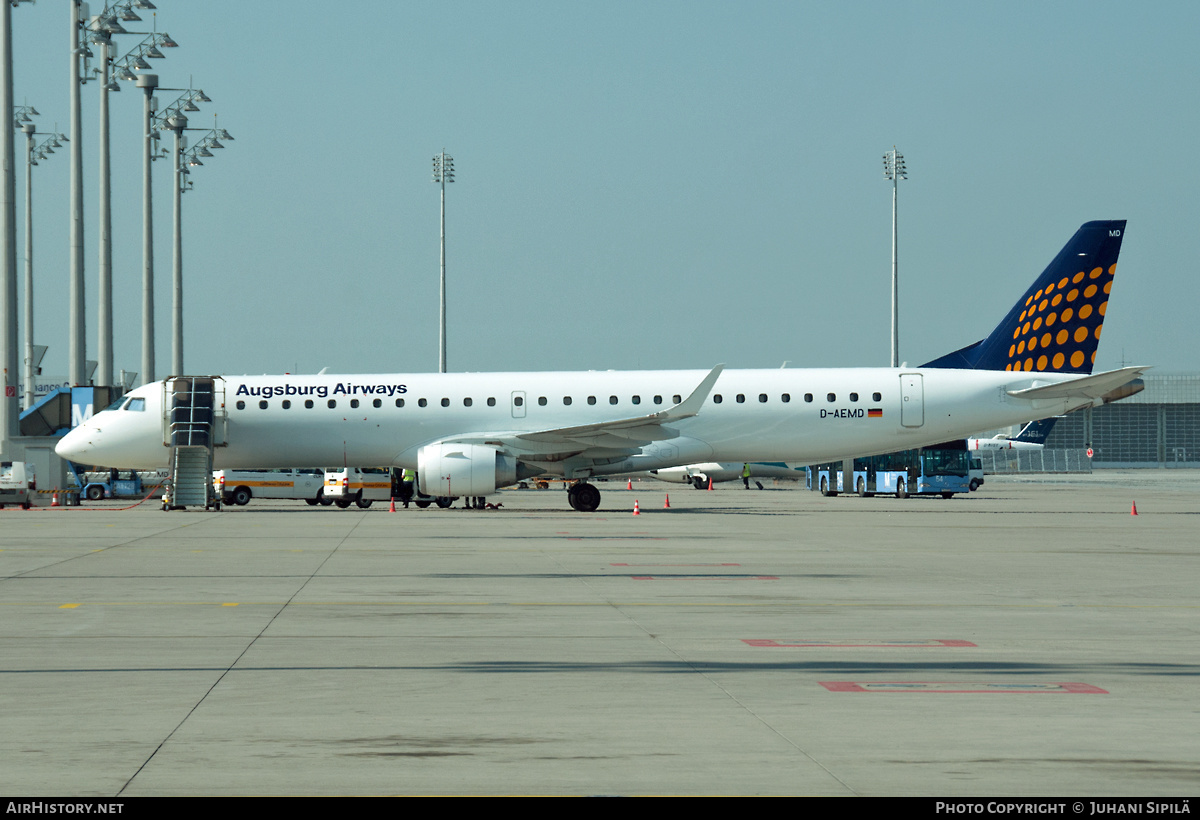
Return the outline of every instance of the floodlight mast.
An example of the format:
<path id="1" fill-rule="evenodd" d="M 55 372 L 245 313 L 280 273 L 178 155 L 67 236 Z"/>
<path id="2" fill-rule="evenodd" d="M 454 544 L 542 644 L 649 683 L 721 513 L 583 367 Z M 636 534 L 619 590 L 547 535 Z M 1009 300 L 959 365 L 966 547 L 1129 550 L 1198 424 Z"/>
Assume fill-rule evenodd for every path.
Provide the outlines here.
<path id="1" fill-rule="evenodd" d="M 110 52 L 113 34 L 144 34 L 126 30 L 120 23 L 141 20 L 134 9 L 151 10 L 156 7 L 148 0 L 121 0 L 107 4 L 102 12 L 87 22 L 88 40 L 100 47 L 100 65 L 95 70 L 100 87 L 99 126 L 99 189 L 98 226 L 99 237 L 98 352 L 97 382 L 102 385 L 112 385 L 114 380 L 111 213 L 110 135 L 108 95 L 110 91 L 121 91 L 113 72 L 118 70 L 122 79 L 136 79 L 131 70 L 149 68 L 148 58 L 163 58 L 163 53 L 158 49 L 176 47 L 177 43 L 165 33 L 151 32 L 121 59 L 114 59 Z"/>
<path id="2" fill-rule="evenodd" d="M 48 134 L 36 131 L 36 126 L 31 122 L 23 122 L 22 129 L 26 139 L 25 242 L 25 260 L 24 283 L 25 296 L 23 329 L 24 341 L 24 409 L 31 407 L 34 401 L 36 386 L 36 369 L 41 359 L 35 352 L 33 328 L 34 322 L 33 299 L 33 245 L 32 168 L 38 164 L 37 159 L 46 159 L 57 148 L 61 148 L 61 141 L 68 141 L 64 134 L 58 133 Z M 17 119 L 28 119 L 28 113 L 37 114 L 31 107 L 26 106 L 16 109 L 19 114 L 24 107 L 30 111 Z M 39 144 L 34 144 L 37 136 L 47 137 Z"/>
<path id="3" fill-rule="evenodd" d="M 897 262 L 898 253 L 897 232 L 897 193 L 899 180 L 907 179 L 904 157 L 894 148 L 883 155 L 885 178 L 893 183 L 892 214 L 892 278 L 891 301 L 892 314 L 891 319 L 891 367 L 899 368 L 898 345 L 898 285 Z"/>
<path id="4" fill-rule="evenodd" d="M 17 343 L 18 327 L 17 304 L 15 182 L 15 154 L 12 40 L 12 9 L 17 3 L 5 0 L 0 11 L 0 120 L 0 165 L 2 176 L 0 183 L 0 369 L 0 384 L 4 388 L 0 400 L 0 456 L 10 460 L 22 454 L 23 448 L 15 440 L 19 431 L 18 393 L 16 380 L 18 368 Z"/>
<path id="5" fill-rule="evenodd" d="M 439 373 L 446 373 L 446 297 L 445 234 L 445 184 L 454 182 L 453 158 L 446 154 L 444 151 L 433 157 L 433 181 L 440 184 L 441 191 L 440 294 L 439 353 Z"/>

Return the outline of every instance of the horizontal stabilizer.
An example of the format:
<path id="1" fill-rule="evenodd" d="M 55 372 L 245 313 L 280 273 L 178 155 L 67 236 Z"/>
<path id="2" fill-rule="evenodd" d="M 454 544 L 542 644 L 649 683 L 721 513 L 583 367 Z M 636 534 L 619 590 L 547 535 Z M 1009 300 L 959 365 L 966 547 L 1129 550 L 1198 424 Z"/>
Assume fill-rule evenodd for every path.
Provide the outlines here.
<path id="1" fill-rule="evenodd" d="M 1134 366 L 1087 376 L 1063 382 L 1007 391 L 1009 395 L 1019 399 L 1034 400 L 1077 399 L 1081 401 L 1092 401 L 1105 398 L 1111 393 L 1138 379 L 1149 368 L 1145 366 Z"/>

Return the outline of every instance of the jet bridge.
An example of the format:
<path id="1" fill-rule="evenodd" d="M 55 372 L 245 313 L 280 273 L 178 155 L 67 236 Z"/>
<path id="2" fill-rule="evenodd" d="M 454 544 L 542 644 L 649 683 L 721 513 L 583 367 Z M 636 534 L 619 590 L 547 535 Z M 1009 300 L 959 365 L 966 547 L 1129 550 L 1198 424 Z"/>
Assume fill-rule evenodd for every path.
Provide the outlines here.
<path id="1" fill-rule="evenodd" d="M 164 445 L 170 448 L 170 492 L 163 504 L 163 510 L 182 509 L 191 506 L 203 506 L 207 509 L 220 510 L 221 500 L 216 494 L 212 483 L 213 447 L 225 446 L 226 421 L 224 380 L 219 377 L 200 377 L 178 376 L 164 380 L 163 422 Z"/>

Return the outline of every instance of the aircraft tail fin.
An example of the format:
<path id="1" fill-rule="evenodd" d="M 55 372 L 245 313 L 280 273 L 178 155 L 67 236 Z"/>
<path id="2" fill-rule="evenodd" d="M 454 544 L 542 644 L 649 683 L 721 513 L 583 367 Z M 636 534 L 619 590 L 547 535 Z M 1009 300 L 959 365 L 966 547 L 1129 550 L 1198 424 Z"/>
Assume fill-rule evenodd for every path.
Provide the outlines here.
<path id="1" fill-rule="evenodd" d="M 1034 444 L 1043 445 L 1059 417 L 1055 416 L 1049 418 L 1028 422 L 1013 440 Z"/>
<path id="2" fill-rule="evenodd" d="M 1105 220 L 1085 223 L 1067 243 L 1045 270 L 987 338 L 927 363 L 922 367 L 1072 373 L 1091 374 L 1126 224 L 1125 220 Z"/>

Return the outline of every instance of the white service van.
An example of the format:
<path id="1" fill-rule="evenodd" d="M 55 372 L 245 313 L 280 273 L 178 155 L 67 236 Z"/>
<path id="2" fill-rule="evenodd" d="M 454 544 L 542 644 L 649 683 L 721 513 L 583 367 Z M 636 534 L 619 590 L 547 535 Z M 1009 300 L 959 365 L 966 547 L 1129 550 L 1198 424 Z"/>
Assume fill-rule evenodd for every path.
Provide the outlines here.
<path id="1" fill-rule="evenodd" d="M 333 503 L 344 509 L 355 503 L 361 508 L 368 508 L 373 501 L 388 501 L 392 495 L 391 470 L 384 468 L 342 468 L 325 470 L 323 504 Z"/>
<path id="2" fill-rule="evenodd" d="M 319 503 L 323 495 L 324 473 L 321 469 L 265 469 L 261 470 L 219 470 L 213 472 L 213 482 L 217 495 L 225 505 L 246 505 L 253 498 L 284 499 L 304 499 L 310 506 Z"/>
<path id="3" fill-rule="evenodd" d="M 36 491 L 36 482 L 32 465 L 24 462 L 0 461 L 0 507 L 9 504 L 18 504 L 24 509 L 29 509 L 31 505 L 31 494 Z"/>

